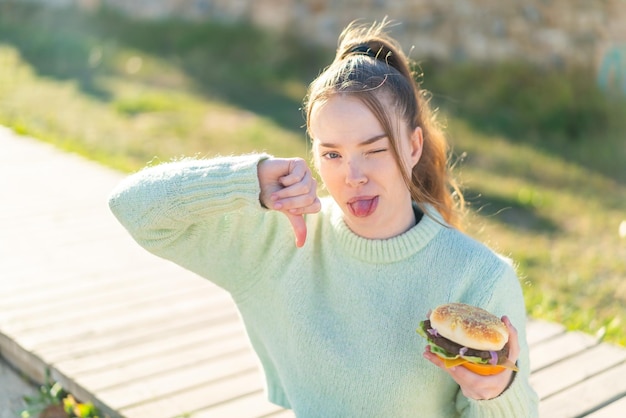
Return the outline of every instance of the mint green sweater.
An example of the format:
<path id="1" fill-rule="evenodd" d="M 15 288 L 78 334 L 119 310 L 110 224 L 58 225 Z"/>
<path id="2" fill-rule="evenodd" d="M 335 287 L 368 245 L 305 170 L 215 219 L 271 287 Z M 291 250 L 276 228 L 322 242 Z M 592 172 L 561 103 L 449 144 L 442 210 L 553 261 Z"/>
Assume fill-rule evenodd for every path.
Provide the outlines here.
<path id="1" fill-rule="evenodd" d="M 290 223 L 282 213 L 261 208 L 256 165 L 265 155 L 251 155 L 207 160 L 186 160 L 150 167 L 125 179 L 112 193 L 109 204 L 113 212 L 138 243 L 156 255 L 169 259 L 228 290 L 239 310 L 251 342 L 264 369 L 269 400 L 279 405 L 293 409 L 297 417 L 435 417 L 527 418 L 537 416 L 537 398 L 528 381 L 529 371 L 528 349 L 525 338 L 525 310 L 520 284 L 511 265 L 481 244 L 443 223 L 434 210 L 405 234 L 386 240 L 367 240 L 352 233 L 343 221 L 341 211 L 331 199 L 323 199 L 321 213 L 307 216 L 308 237 L 304 248 L 296 248 Z M 456 383 L 444 372 L 423 358 L 426 341 L 415 333 L 419 323 L 433 307 L 451 300 L 481 306 L 499 316 L 506 314 L 519 331 L 521 344 L 520 369 L 511 386 L 496 399 L 478 401 L 465 398 Z"/>

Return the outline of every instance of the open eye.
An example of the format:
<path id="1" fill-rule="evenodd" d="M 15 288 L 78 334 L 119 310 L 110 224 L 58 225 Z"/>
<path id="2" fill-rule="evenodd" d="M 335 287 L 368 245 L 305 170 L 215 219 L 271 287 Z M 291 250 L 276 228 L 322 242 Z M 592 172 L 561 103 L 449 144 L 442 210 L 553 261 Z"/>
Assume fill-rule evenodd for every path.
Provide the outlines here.
<path id="1" fill-rule="evenodd" d="M 333 159 L 340 158 L 340 154 L 334 151 L 329 151 L 322 154 L 323 157 L 329 159 Z"/>

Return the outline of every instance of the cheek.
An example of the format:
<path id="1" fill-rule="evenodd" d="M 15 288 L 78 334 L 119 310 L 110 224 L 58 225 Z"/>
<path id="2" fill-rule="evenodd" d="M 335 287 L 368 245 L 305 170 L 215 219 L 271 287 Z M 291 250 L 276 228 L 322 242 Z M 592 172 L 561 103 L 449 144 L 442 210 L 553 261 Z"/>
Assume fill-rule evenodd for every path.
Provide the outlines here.
<path id="1" fill-rule="evenodd" d="M 318 170 L 318 172 L 324 188 L 333 198 L 340 200 L 342 195 L 345 191 L 346 184 L 345 181 L 345 176 L 340 166 L 328 161 L 322 161 Z"/>
<path id="2" fill-rule="evenodd" d="M 320 164 L 318 161 L 317 166 L 317 170 L 322 181 L 327 189 L 332 189 L 337 180 L 336 181 L 337 175 L 336 170 L 334 170 L 327 164 Z"/>
<path id="3" fill-rule="evenodd" d="M 388 188 L 392 188 L 398 191 L 403 190 L 401 191 L 408 190 L 403 175 L 402 170 L 394 159 L 394 160 L 376 170 L 379 176 L 380 182 L 386 184 Z"/>

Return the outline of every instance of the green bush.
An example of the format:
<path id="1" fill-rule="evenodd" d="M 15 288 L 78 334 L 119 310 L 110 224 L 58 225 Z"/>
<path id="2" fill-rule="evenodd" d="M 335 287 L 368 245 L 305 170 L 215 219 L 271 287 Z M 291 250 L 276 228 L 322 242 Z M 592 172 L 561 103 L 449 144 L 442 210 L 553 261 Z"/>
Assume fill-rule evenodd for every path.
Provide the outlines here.
<path id="1" fill-rule="evenodd" d="M 432 92 L 434 103 L 448 110 L 453 114 L 470 120 L 476 128 L 491 133 L 499 133 L 513 139 L 531 139 L 543 141 L 549 139 L 575 141 L 592 136 L 596 138 L 607 135 L 623 126 L 623 115 L 626 110 L 624 98 L 610 97 L 598 87 L 592 68 L 559 69 L 555 67 L 543 68 L 524 62 L 507 62 L 484 64 L 447 64 L 437 63 L 423 66 L 424 76 L 424 87 Z"/>

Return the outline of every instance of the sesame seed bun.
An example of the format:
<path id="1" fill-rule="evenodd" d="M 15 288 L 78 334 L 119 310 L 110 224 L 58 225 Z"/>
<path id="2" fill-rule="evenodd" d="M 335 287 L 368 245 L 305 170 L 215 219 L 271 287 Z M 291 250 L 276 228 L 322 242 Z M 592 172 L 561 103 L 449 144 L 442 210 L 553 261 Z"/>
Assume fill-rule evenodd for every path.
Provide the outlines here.
<path id="1" fill-rule="evenodd" d="M 440 305 L 431 312 L 430 319 L 432 327 L 436 329 L 440 335 L 448 339 L 466 347 L 478 350 L 493 351 L 500 351 L 508 341 L 508 330 L 501 319 L 485 310 L 477 307 L 460 303 L 450 303 L 448 304 Z"/>

